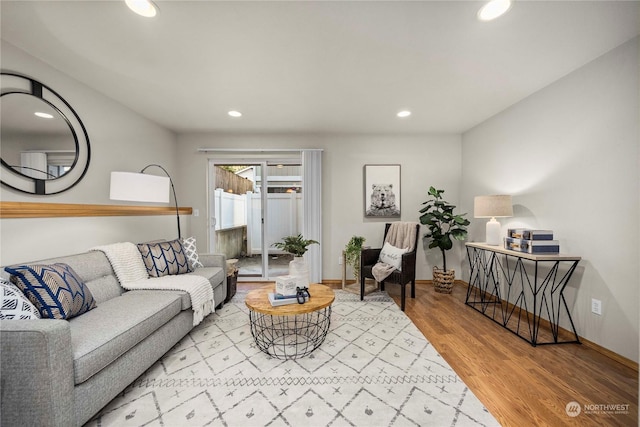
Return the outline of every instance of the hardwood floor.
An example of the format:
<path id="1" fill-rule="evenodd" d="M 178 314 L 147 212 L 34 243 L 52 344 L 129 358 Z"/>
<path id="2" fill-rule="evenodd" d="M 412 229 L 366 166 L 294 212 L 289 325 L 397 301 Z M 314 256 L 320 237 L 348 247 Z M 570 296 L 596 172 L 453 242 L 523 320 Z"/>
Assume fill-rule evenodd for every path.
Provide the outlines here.
<path id="1" fill-rule="evenodd" d="M 584 345 L 575 344 L 532 346 L 464 304 L 465 288 L 459 285 L 454 286 L 452 294 L 440 294 L 435 292 L 432 285 L 418 284 L 416 288 L 416 299 L 407 298 L 405 312 L 431 343 L 500 423 L 505 427 L 546 426 L 638 426 L 638 372 Z M 567 416 L 566 407 L 571 401 L 581 404 L 581 413 L 575 417 Z M 389 284 L 386 289 L 399 306 L 400 287 Z M 616 413 L 603 405 L 617 405 L 623 413 Z M 249 289 L 257 285 L 241 283 L 238 289 Z"/>
<path id="2" fill-rule="evenodd" d="M 416 299 L 407 298 L 405 312 L 450 365 L 503 426 L 638 426 L 638 372 L 615 361 L 584 345 L 572 344 L 538 346 L 534 347 L 464 304 L 466 287 L 455 285 L 452 294 L 438 294 L 429 284 L 417 284 Z M 585 405 L 619 405 L 628 405 L 628 414 L 585 414 Z M 566 407 L 571 401 L 582 404 L 582 413 L 575 417 L 568 417 Z M 400 304 L 399 286 L 387 285 L 387 292 Z"/>

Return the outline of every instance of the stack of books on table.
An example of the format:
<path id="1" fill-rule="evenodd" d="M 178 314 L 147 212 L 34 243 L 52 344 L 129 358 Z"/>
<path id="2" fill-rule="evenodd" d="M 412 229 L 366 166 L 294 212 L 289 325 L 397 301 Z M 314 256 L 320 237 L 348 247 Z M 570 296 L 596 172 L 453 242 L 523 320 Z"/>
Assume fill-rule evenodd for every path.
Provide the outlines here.
<path id="1" fill-rule="evenodd" d="M 268 293 L 268 299 L 272 306 L 279 306 L 291 304 L 297 304 L 298 300 L 296 295 L 284 295 L 276 293 Z M 308 297 L 305 296 L 305 302 L 308 302 Z"/>
<path id="2" fill-rule="evenodd" d="M 279 306 L 298 303 L 297 295 L 298 281 L 296 277 L 289 275 L 282 276 L 275 277 L 276 284 L 274 293 L 268 293 L 268 299 L 272 306 Z M 308 301 L 308 297 L 305 296 L 304 302 Z"/>
<path id="3" fill-rule="evenodd" d="M 508 229 L 507 237 L 504 238 L 504 245 L 506 249 L 532 254 L 551 253 L 559 253 L 559 242 L 553 239 L 553 230 L 515 229 Z"/>

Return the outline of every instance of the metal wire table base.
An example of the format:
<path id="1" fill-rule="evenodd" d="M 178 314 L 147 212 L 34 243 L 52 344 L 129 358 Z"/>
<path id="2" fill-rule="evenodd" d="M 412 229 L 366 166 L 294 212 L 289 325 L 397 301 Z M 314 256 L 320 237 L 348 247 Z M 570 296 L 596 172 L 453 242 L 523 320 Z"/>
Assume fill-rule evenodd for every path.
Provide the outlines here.
<path id="1" fill-rule="evenodd" d="M 281 316 L 265 314 L 253 311 L 249 311 L 251 331 L 258 348 L 265 353 L 278 359 L 295 359 L 307 356 L 320 346 L 324 342 L 330 326 L 331 307 L 330 305 L 322 309 L 309 313 Z"/>

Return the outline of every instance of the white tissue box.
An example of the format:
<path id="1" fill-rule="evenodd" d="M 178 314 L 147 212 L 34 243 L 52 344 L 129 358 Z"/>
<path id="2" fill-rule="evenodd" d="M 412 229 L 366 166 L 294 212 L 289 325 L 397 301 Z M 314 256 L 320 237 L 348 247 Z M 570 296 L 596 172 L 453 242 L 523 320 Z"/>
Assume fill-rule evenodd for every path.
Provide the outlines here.
<path id="1" fill-rule="evenodd" d="M 275 278 L 276 284 L 276 294 L 287 296 L 296 295 L 296 291 L 297 283 L 296 277 L 289 275 L 279 276 Z"/>

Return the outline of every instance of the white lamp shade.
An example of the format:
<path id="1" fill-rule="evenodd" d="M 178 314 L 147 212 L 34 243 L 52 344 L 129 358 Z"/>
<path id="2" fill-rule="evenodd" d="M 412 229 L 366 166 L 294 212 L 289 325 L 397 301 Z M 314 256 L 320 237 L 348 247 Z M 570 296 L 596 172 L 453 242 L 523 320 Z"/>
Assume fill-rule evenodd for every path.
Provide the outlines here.
<path id="1" fill-rule="evenodd" d="M 511 197 L 510 195 L 492 195 L 488 196 L 476 196 L 474 199 L 474 217 L 479 218 L 510 217 L 513 216 L 513 209 Z"/>
<path id="2" fill-rule="evenodd" d="M 111 172 L 110 191 L 110 200 L 146 202 L 167 203 L 170 201 L 170 178 L 140 173 L 124 172 Z"/>
<path id="3" fill-rule="evenodd" d="M 510 195 L 492 195 L 488 196 L 476 196 L 474 199 L 474 217 L 479 218 L 491 218 L 486 225 L 486 244 L 496 246 L 500 245 L 501 225 L 495 218 L 498 217 L 509 217 L 513 216 L 512 200 Z"/>

